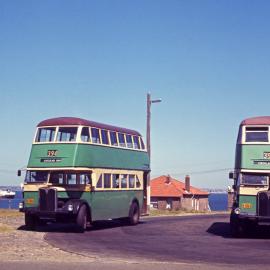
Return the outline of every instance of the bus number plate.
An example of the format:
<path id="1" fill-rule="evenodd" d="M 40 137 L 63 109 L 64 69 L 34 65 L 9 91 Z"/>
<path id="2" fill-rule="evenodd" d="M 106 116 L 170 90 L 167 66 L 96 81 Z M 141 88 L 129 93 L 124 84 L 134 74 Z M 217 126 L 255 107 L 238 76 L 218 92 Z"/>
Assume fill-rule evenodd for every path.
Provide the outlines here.
<path id="1" fill-rule="evenodd" d="M 242 206 L 242 208 L 247 209 L 248 209 L 252 208 L 252 204 L 250 203 L 243 203 Z"/>

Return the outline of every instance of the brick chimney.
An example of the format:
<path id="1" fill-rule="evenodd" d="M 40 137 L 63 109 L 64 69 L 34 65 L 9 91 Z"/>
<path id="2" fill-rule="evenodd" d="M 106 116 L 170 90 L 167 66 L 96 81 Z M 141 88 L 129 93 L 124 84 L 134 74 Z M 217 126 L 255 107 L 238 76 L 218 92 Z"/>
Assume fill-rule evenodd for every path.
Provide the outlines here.
<path id="1" fill-rule="evenodd" d="M 168 184 L 171 182 L 171 177 L 172 176 L 168 175 L 166 177 L 165 183 Z"/>
<path id="2" fill-rule="evenodd" d="M 187 175 L 185 177 L 185 190 L 188 192 L 190 192 L 190 177 L 191 176 Z"/>

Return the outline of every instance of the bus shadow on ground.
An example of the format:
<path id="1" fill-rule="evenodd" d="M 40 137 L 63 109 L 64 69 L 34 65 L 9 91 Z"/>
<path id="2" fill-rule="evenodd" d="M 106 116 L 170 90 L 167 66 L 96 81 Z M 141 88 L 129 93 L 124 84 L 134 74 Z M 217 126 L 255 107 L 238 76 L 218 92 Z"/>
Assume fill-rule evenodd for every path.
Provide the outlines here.
<path id="1" fill-rule="evenodd" d="M 214 235 L 223 237 L 224 238 L 229 238 L 236 239 L 231 235 L 230 230 L 230 224 L 226 222 L 215 222 L 208 228 L 206 232 Z M 270 239 L 270 226 L 258 226 L 251 231 L 247 232 L 239 237 L 239 238 L 246 239 Z"/>
<path id="2" fill-rule="evenodd" d="M 81 233 L 78 229 L 78 227 L 74 224 L 54 223 L 49 223 L 44 225 L 39 225 L 32 231 L 40 232 L 61 233 Z M 86 232 L 96 231 L 101 230 L 111 229 L 119 227 L 131 227 L 131 226 L 127 224 L 117 220 L 110 220 L 106 221 L 98 221 L 87 227 Z M 24 225 L 21 226 L 16 229 L 19 230 L 23 230 L 28 231 L 27 227 Z M 138 225 L 140 225 L 144 224 L 144 222 L 140 221 Z"/>

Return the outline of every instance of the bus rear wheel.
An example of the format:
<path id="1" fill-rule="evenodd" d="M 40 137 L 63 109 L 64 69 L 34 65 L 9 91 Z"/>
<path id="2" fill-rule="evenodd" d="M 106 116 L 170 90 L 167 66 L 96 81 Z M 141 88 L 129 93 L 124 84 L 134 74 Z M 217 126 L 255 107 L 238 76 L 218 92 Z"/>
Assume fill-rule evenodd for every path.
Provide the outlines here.
<path id="1" fill-rule="evenodd" d="M 34 230 L 36 226 L 36 217 L 34 215 L 25 213 L 25 225 L 27 230 Z"/>
<path id="2" fill-rule="evenodd" d="M 139 203 L 133 202 L 130 207 L 128 221 L 129 225 L 137 225 L 139 222 L 140 216 L 140 212 L 138 204 Z"/>
<path id="3" fill-rule="evenodd" d="M 77 228 L 78 226 L 78 231 L 83 233 L 86 230 L 87 226 L 87 209 L 85 205 L 82 205 L 78 213 L 76 220 Z"/>

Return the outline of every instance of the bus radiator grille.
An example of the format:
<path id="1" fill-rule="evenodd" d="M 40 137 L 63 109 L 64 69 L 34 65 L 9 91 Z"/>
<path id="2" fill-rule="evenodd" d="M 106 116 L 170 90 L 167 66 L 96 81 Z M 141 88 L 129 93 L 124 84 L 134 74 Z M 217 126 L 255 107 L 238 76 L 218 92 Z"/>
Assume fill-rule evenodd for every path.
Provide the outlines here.
<path id="1" fill-rule="evenodd" d="M 57 207 L 57 190 L 53 188 L 48 189 L 42 188 L 40 189 L 39 190 L 39 207 L 40 211 L 55 211 Z"/>
<path id="2" fill-rule="evenodd" d="M 257 196 L 257 212 L 259 216 L 270 216 L 270 192 L 259 192 Z"/>

